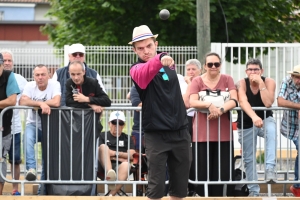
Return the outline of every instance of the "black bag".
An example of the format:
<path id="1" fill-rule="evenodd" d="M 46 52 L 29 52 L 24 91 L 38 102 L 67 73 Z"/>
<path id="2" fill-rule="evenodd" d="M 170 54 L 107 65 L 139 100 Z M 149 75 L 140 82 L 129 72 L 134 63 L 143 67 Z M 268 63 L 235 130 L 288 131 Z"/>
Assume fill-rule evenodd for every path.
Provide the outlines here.
<path id="1" fill-rule="evenodd" d="M 45 114 L 41 115 L 42 129 L 42 149 L 44 164 L 45 178 L 51 180 L 58 180 L 67 181 L 71 179 L 77 181 L 83 180 L 90 181 L 95 179 L 93 172 L 94 172 L 94 162 L 95 158 L 93 157 L 96 146 L 95 141 L 98 134 L 96 134 L 101 128 L 98 123 L 100 115 L 98 114 L 94 115 L 94 110 L 86 110 L 83 115 L 81 110 L 74 110 L 71 114 L 70 110 L 61 110 L 61 115 L 59 110 L 51 110 L 51 114 L 49 116 Z M 47 195 L 80 196 L 87 196 L 94 195 L 92 192 L 94 186 L 91 184 L 73 184 L 70 180 L 70 184 L 45 184 Z M 61 149 L 59 153 L 59 140 L 61 143 Z M 82 117 L 84 117 L 84 124 L 82 124 Z M 61 118 L 61 123 L 59 127 L 59 118 Z M 61 135 L 59 135 L 59 128 L 61 128 Z M 70 169 L 72 166 L 72 174 L 70 174 Z M 47 168 L 49 168 L 49 176 L 47 173 Z M 82 136 L 82 129 L 84 129 L 84 133 Z M 92 126 L 95 122 L 96 127 Z M 85 144 L 81 144 L 83 140 Z M 47 157 L 49 152 L 49 159 Z M 48 116 L 49 118 L 49 125 L 48 122 Z M 49 129 L 49 136 L 48 133 L 48 127 Z"/>
<path id="2" fill-rule="evenodd" d="M 249 194 L 249 190 L 247 186 L 247 184 L 236 184 L 234 190 L 234 196 L 248 196 Z M 235 171 L 235 181 L 239 181 L 246 178 L 246 176 L 245 172 L 240 169 L 241 168 L 236 168 Z M 235 156 L 234 159 L 235 162 L 237 159 L 241 159 L 241 156 Z"/>

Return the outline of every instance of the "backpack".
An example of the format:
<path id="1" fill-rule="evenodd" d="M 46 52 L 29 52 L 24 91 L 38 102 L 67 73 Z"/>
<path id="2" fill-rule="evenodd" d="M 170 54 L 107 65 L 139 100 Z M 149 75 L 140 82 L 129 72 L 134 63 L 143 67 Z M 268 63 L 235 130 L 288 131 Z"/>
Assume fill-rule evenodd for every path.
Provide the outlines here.
<path id="1" fill-rule="evenodd" d="M 234 190 L 234 196 L 248 196 L 249 194 L 249 190 L 247 186 L 247 184 L 236 184 Z M 242 176 L 244 181 L 246 176 L 245 172 L 238 168 L 236 168 L 235 171 L 235 180 L 238 181 L 242 180 Z M 243 176 L 242 175 L 243 173 Z"/>

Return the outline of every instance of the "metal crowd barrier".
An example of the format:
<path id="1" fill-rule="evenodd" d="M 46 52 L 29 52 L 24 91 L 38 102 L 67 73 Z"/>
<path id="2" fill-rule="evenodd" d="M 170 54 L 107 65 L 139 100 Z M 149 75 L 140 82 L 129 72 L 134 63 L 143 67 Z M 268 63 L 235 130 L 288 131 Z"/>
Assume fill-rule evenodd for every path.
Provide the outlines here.
<path id="1" fill-rule="evenodd" d="M 276 152 L 276 164 L 275 168 L 277 177 L 281 174 L 285 175 L 283 178 L 279 178 L 280 179 L 275 182 L 279 184 L 284 184 L 299 183 L 299 181 L 291 180 L 290 179 L 294 172 L 295 171 L 291 169 L 295 166 L 292 163 L 292 150 L 296 148 L 291 145 L 291 141 L 282 136 L 279 131 L 280 127 L 281 120 L 282 114 L 284 110 L 290 110 L 290 109 L 279 107 L 266 108 L 264 107 L 257 107 L 253 110 L 263 110 L 265 114 L 267 110 L 273 110 L 273 116 L 276 122 L 276 135 L 277 135 L 275 143 L 277 148 L 275 148 Z M 264 178 L 260 177 L 256 182 L 255 180 L 249 181 L 244 180 L 240 181 L 235 181 L 231 179 L 227 181 L 221 181 L 221 177 L 220 166 L 219 167 L 218 177 L 218 181 L 210 181 L 208 176 L 206 181 L 199 181 L 197 178 L 198 171 L 197 167 L 198 159 L 196 159 L 196 163 L 195 170 L 196 178 L 194 181 L 189 179 L 189 183 L 200 185 L 204 185 L 205 194 L 206 198 L 208 194 L 208 184 L 225 184 L 225 186 L 228 184 L 262 184 L 267 183 Z M 233 131 L 233 135 L 230 136 L 230 146 L 234 141 L 235 152 L 244 148 L 238 142 L 233 139 L 238 139 L 237 131 Z M 266 147 L 265 141 L 258 136 L 257 143 L 257 153 L 262 155 L 265 145 Z M 265 174 L 264 168 L 265 170 L 266 162 L 260 163 L 255 166 L 258 174 Z M 243 110 L 239 107 L 232 109 L 229 116 L 231 124 L 233 122 L 233 118 L 238 118 L 233 116 L 236 111 L 241 111 L 243 114 Z M 191 108 L 187 112 L 197 111 L 209 114 L 207 110 L 199 110 Z M 220 118 L 219 119 L 218 133 L 219 139 L 221 133 Z M 271 196 L 271 184 L 268 184 L 268 196 Z M 195 145 L 195 157 L 198 158 L 197 151 L 197 142 Z M 241 170 L 245 171 L 244 164 L 242 161 L 241 166 Z M 286 190 L 284 186 L 283 194 L 286 195 Z M 243 154 L 239 153 L 241 156 L 241 160 L 243 160 Z M 199 116 L 195 115 L 195 120 L 197 120 Z M 287 150 L 284 156 L 283 154 L 283 150 Z M 233 158 L 231 156 L 229 162 L 232 162 Z M 218 161 L 220 164 L 220 157 L 218 157 Z M 230 178 L 231 174 L 232 168 L 230 168 Z M 226 187 L 224 187 L 224 197 L 225 193 Z M 232 126 L 230 126 L 230 131 L 232 131 Z M 266 130 L 262 127 L 265 133 L 266 135 Z M 220 148 L 220 139 L 218 142 Z M 278 153 L 278 145 L 279 147 L 279 156 Z M 257 158 L 256 154 L 253 159 Z M 208 170 L 211 166 L 207 166 Z M 255 147 L 253 145 L 253 150 Z M 209 132 L 206 133 L 209 135 Z M 196 131 L 196 135 L 198 134 Z M 206 122 L 209 123 L 209 121 Z M 243 122 L 242 125 L 243 128 Z M 195 134 L 195 132 L 192 133 Z"/>
<path id="2" fill-rule="evenodd" d="M 38 177 L 36 181 L 19 180 L 4 178 L 7 183 L 19 183 L 21 187 L 20 193 L 24 196 L 25 184 L 72 184 L 76 185 L 85 184 L 94 186 L 104 184 L 109 184 L 112 182 L 105 180 L 99 180 L 97 177 L 97 162 L 98 154 L 96 149 L 93 149 L 93 159 L 87 162 L 91 162 L 93 167 L 92 173 L 93 178 L 90 180 L 85 180 L 84 174 L 85 158 L 86 157 L 84 150 L 84 137 L 85 129 L 82 125 L 81 130 L 82 139 L 80 152 L 82 156 L 81 164 L 81 175 L 80 179 L 74 180 L 72 177 L 72 172 L 77 169 L 72 169 L 72 153 L 75 149 L 70 144 L 69 149 L 71 157 L 70 160 L 70 167 L 68 172 L 70 175 L 70 180 L 62 180 L 61 175 L 66 172 L 59 171 L 57 180 L 50 179 L 49 176 L 52 172 L 49 168 L 49 154 L 52 153 L 48 151 L 44 160 L 46 160 L 47 170 L 44 172 L 48 175 L 46 180 L 41 180 Z M 284 177 L 277 180 L 276 184 L 285 184 L 300 183 L 299 181 L 291 180 L 293 173 L 292 157 L 293 145 L 291 145 L 291 141 L 286 139 L 280 134 L 279 129 L 282 115 L 282 111 L 290 109 L 279 107 L 273 107 L 271 108 L 255 108 L 255 110 L 272 110 L 276 121 L 277 133 L 276 142 L 277 146 L 276 151 L 276 172 L 277 176 L 283 173 Z M 49 136 L 51 128 L 58 128 L 59 141 L 60 143 L 62 134 L 69 134 L 72 138 L 72 130 L 68 133 L 62 131 L 62 127 L 72 127 L 76 125 L 72 122 L 73 113 L 77 112 L 82 113 L 81 124 L 85 125 L 85 113 L 91 111 L 91 109 L 80 109 L 65 107 L 58 108 L 52 108 L 52 112 L 59 117 L 55 119 L 51 119 L 51 115 L 46 117 L 46 121 L 48 124 L 47 130 L 43 130 L 45 135 Z M 103 127 L 103 131 L 107 132 L 109 130 L 108 123 L 109 115 L 111 111 L 119 110 L 125 112 L 126 121 L 126 125 L 123 131 L 129 135 L 131 134 L 133 111 L 136 110 L 142 111 L 140 107 L 133 107 L 118 105 L 113 107 L 105 108 L 104 112 L 102 115 L 101 120 Z M 223 181 L 220 180 L 221 173 L 219 168 L 219 181 L 209 181 L 209 177 L 204 181 L 199 181 L 197 177 L 198 172 L 197 165 L 198 161 L 197 146 L 196 142 L 195 159 L 196 157 L 195 172 L 196 176 L 195 180 L 189 180 L 189 183 L 197 185 L 204 185 L 206 198 L 208 195 L 208 185 L 213 184 L 248 184 L 252 183 L 263 184 L 267 184 L 264 178 L 261 178 L 257 181 L 248 181 L 244 180 L 238 181 L 233 180 Z M 137 196 L 137 185 L 147 185 L 147 181 L 139 179 L 133 181 L 131 176 L 127 181 L 122 181 L 116 180 L 116 184 L 132 185 L 132 195 Z M 0 127 L 2 127 L 2 119 L 5 112 L 10 109 L 18 109 L 27 110 L 32 109 L 38 115 L 38 110 L 32 107 L 22 106 L 12 106 L 4 109 L 3 110 L 0 115 Z M 35 152 L 36 156 L 37 170 L 40 174 L 42 165 L 41 152 L 41 147 L 36 144 Z M 62 112 L 69 111 L 71 114 L 70 124 L 61 124 Z M 233 139 L 237 137 L 235 130 L 232 130 L 232 126 L 230 126 L 231 131 L 233 131 L 233 135 L 231 135 L 231 143 L 234 142 L 234 150 L 237 151 L 242 147 Z M 2 156 L 2 130 L 0 130 L 0 169 L 5 160 Z M 24 168 L 21 173 L 25 176 L 26 170 L 25 168 L 26 158 L 25 154 L 26 150 L 26 144 L 24 144 L 24 151 L 21 151 L 23 160 Z M 258 174 L 264 174 L 265 163 L 256 164 L 256 167 Z M 257 152 L 262 152 L 265 146 L 265 142 L 258 138 L 258 143 Z M 59 143 L 59 146 L 57 147 L 59 152 L 58 165 L 60 168 L 62 161 L 60 155 L 62 154 L 61 147 L 63 144 Z M 234 113 L 238 110 L 242 111 L 239 107 L 230 111 L 230 121 L 232 124 L 234 117 Z M 92 137 L 92 144 L 96 144 L 97 138 L 94 134 Z M 272 190 L 270 183 L 268 186 L 268 195 L 271 196 Z M 203 110 L 190 109 L 186 112 L 194 111 L 199 112 L 203 112 Z M 48 150 L 51 145 L 48 141 L 42 144 L 46 145 Z M 52 120 L 58 120 L 58 124 L 51 124 Z M 142 137 L 139 137 L 140 150 L 141 149 Z M 241 162 L 241 169 L 244 169 L 244 164 Z M 139 165 L 139 174 L 141 174 L 141 165 Z M 141 154 L 139 154 L 139 161 L 141 164 Z M 108 191 L 107 186 L 105 186 L 105 193 Z M 219 136 L 221 132 L 221 128 L 219 125 Z M 131 173 L 128 169 L 128 176 L 129 178 Z M 93 131 L 95 131 L 95 121 L 93 127 Z M 140 132 L 142 132 L 141 122 L 140 124 Z M 0 170 L 0 175 L 3 177 L 2 171 Z M 230 156 L 230 163 L 233 158 Z M 140 122 L 142 118 L 142 115 L 140 115 Z M 26 133 L 22 133 L 24 138 Z M 7 172 L 10 172 L 9 167 Z M 285 154 L 283 153 L 285 149 Z"/>

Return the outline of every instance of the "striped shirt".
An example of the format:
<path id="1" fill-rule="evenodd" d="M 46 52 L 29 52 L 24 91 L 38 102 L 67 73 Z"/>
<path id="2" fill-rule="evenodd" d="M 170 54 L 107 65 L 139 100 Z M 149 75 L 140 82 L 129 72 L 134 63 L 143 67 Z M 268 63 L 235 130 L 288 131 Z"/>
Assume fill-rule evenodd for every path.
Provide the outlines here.
<path id="1" fill-rule="evenodd" d="M 284 110 L 283 114 L 283 118 L 282 118 L 280 130 L 281 134 L 289 139 L 293 140 L 297 140 L 298 138 L 299 127 L 298 120 L 298 110 Z M 283 99 L 296 103 L 300 103 L 300 93 L 293 82 L 292 78 L 289 76 L 285 78 L 284 78 L 281 84 L 281 86 L 279 92 L 278 97 L 282 97 Z"/>

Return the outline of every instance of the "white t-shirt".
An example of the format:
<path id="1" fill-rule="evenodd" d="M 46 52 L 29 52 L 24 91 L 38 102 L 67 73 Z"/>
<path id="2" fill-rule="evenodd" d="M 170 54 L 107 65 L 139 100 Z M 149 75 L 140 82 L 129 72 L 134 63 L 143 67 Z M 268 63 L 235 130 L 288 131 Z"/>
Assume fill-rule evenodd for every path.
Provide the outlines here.
<path id="1" fill-rule="evenodd" d="M 22 128 L 21 126 L 20 113 L 20 109 L 14 109 L 13 112 L 12 124 L 11 128 L 12 134 L 21 133 Z M 19 74 L 14 73 L 15 77 L 16 80 L 20 91 L 20 94 L 17 95 L 17 101 L 16 106 L 20 105 L 19 104 L 19 101 L 25 86 L 27 84 L 27 80 L 22 76 Z"/>
<path id="2" fill-rule="evenodd" d="M 180 87 L 182 95 L 185 94 L 187 89 L 188 85 L 184 79 L 184 78 L 181 74 L 177 74 Z M 188 113 L 187 114 L 187 115 L 193 117 L 195 112 L 196 111 L 192 111 Z"/>
<path id="3" fill-rule="evenodd" d="M 41 101 L 45 102 L 45 101 L 49 100 L 58 95 L 61 96 L 61 90 L 60 83 L 57 81 L 49 78 L 47 88 L 43 91 L 39 90 L 38 86 L 37 86 L 35 81 L 28 82 L 25 87 L 23 93 L 23 95 L 25 95 L 29 97 L 31 99 L 35 101 Z M 37 112 L 32 110 L 28 110 L 28 114 L 26 124 L 32 123 L 35 124 L 36 122 L 36 116 Z M 41 120 L 39 116 L 37 116 L 38 120 L 38 128 L 41 129 Z"/>

